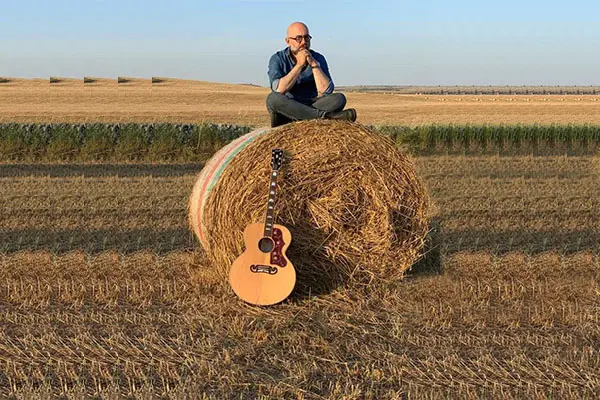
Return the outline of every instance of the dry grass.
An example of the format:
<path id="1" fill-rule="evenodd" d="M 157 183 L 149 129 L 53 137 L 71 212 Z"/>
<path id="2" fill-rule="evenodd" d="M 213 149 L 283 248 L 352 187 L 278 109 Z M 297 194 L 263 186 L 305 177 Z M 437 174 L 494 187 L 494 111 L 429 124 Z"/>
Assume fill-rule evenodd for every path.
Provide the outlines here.
<path id="1" fill-rule="evenodd" d="M 456 157 L 434 156 L 415 158 L 416 167 L 437 206 L 438 229 L 430 239 L 427 261 L 416 266 L 404 282 L 380 282 L 376 285 L 338 289 L 315 296 L 294 295 L 280 306 L 260 308 L 242 304 L 203 256 L 187 227 L 187 200 L 201 165 L 0 165 L 0 243 L 5 247 L 0 259 L 0 395 L 34 398 L 56 396 L 117 398 L 125 396 L 186 398 L 191 393 L 202 393 L 212 399 L 235 398 L 372 399 L 445 398 L 599 398 L 600 272 L 598 221 L 600 217 L 599 159 L 590 157 Z"/>
<path id="2" fill-rule="evenodd" d="M 15 165 L 1 166 L 0 194 L 1 245 L 8 251 L 31 248 L 57 248 L 61 251 L 80 248 L 98 252 L 104 247 L 130 251 L 138 246 L 158 249 L 187 248 L 195 242 L 187 224 L 187 202 L 201 164 L 168 165 Z M 440 218 L 440 240 L 449 252 L 467 248 L 504 251 L 521 248 L 537 252 L 553 248 L 571 251 L 596 248 L 600 238 L 597 227 L 600 192 L 597 159 L 587 157 L 420 157 L 415 159 L 416 166 L 437 206 L 436 217 Z"/>
<path id="3" fill-rule="evenodd" d="M 534 252 L 555 249 L 570 252 L 585 248 L 599 251 L 600 231 L 597 227 L 600 207 L 600 182 L 595 166 L 597 157 L 564 157 L 472 157 L 459 159 L 454 157 L 421 158 L 420 160 L 430 160 L 431 166 L 418 165 L 431 195 L 436 201 L 442 226 L 440 241 L 451 251 L 466 249 L 487 249 L 503 252 L 518 249 Z"/>
<path id="4" fill-rule="evenodd" d="M 194 246 L 194 236 L 187 226 L 187 201 L 192 188 L 198 165 L 177 167 L 121 166 L 98 168 L 92 166 L 34 166 L 15 166 L 10 173 L 11 166 L 0 167 L 10 178 L 0 178 L 3 192 L 0 196 L 0 222 L 0 250 L 12 252 L 21 248 L 45 248 L 60 252 L 81 248 L 92 253 L 112 248 L 127 252 L 148 248 L 161 252 L 184 247 L 189 248 Z"/>
<path id="5" fill-rule="evenodd" d="M 49 85 L 47 79 L 41 81 L 17 78 L 13 81 L 0 85 L 0 122 L 126 122 L 166 122 L 199 123 L 203 122 L 228 123 L 256 126 L 269 125 L 269 119 L 265 104 L 268 88 L 248 85 L 225 84 L 165 78 L 165 82 L 152 84 L 150 79 L 139 79 L 130 83 L 114 85 L 112 80 L 92 84 L 64 87 Z M 519 95 L 515 96 L 471 95 L 409 95 L 366 93 L 346 93 L 349 106 L 357 109 L 359 122 L 365 124 L 395 124 L 416 125 L 430 123 L 534 123 L 542 124 L 561 123 L 600 123 L 600 96 L 564 95 Z"/>
<path id="6" fill-rule="evenodd" d="M 158 165 L 111 165 L 5 164 L 0 167 L 0 247 L 11 253 L 20 249 L 55 249 L 60 252 L 81 248 L 93 252 L 111 248 L 126 252 L 149 247 L 155 251 L 190 248 L 195 244 L 194 234 L 189 230 L 187 203 L 202 164 Z M 569 252 L 585 250 L 596 251 L 600 242 L 598 224 L 600 205 L 600 163 L 594 157 L 486 157 L 464 157 L 432 156 L 413 158 L 416 168 L 436 206 L 434 217 L 438 219 L 439 229 L 436 237 L 440 245 L 449 253 L 467 249 L 493 251 L 525 250 L 535 253 L 550 249 L 565 250 Z"/>
<path id="7" fill-rule="evenodd" d="M 125 255 L 109 252 L 91 256 L 78 252 L 57 256 L 43 252 L 13 254 L 0 259 L 3 332 L 0 336 L 2 394 L 83 394 L 113 398 L 144 393 L 183 398 L 186 392 L 204 393 L 209 398 L 295 398 L 396 399 L 409 397 L 430 398 L 594 398 L 600 389 L 598 347 L 600 261 L 585 251 L 565 257 L 551 252 L 531 257 L 518 252 L 496 258 L 487 253 L 460 252 L 444 258 L 444 276 L 415 276 L 402 283 L 377 284 L 365 290 L 340 290 L 319 297 L 293 298 L 276 307 L 260 308 L 241 304 L 204 263 L 200 254 L 177 252 L 161 256 L 146 252 Z"/>

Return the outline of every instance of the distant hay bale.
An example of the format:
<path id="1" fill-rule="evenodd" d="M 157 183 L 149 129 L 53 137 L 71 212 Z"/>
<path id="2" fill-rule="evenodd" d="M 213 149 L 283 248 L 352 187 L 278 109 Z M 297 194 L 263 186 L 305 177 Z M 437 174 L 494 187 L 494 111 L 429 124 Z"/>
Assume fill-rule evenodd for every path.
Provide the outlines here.
<path id="1" fill-rule="evenodd" d="M 411 162 L 390 139 L 357 123 L 326 120 L 312 120 L 292 123 L 276 128 L 262 128 L 251 132 L 230 143 L 214 155 L 199 174 L 189 201 L 189 222 L 217 272 L 225 278 L 233 262 L 244 250 L 243 231 L 248 223 L 264 222 L 269 189 L 271 150 L 276 147 L 284 150 L 285 158 L 279 178 L 274 223 L 286 226 L 292 234 L 292 242 L 286 253 L 298 272 L 297 287 L 326 290 L 339 284 L 368 282 L 372 279 L 401 279 L 405 272 L 420 257 L 428 230 L 429 197 Z"/>

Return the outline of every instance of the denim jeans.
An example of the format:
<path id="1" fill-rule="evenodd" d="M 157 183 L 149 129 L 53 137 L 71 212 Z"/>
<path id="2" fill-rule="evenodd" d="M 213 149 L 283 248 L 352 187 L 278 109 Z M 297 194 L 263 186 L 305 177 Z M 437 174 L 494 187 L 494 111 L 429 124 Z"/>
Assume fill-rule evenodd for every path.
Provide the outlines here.
<path id="1" fill-rule="evenodd" d="M 281 93 L 272 91 L 267 97 L 266 102 L 271 119 L 271 127 L 279 126 L 297 120 L 303 120 L 323 118 L 326 112 L 335 112 L 342 111 L 347 103 L 344 94 L 340 93 L 325 94 L 319 97 L 313 99 L 309 102 L 305 103 L 292 99 Z"/>

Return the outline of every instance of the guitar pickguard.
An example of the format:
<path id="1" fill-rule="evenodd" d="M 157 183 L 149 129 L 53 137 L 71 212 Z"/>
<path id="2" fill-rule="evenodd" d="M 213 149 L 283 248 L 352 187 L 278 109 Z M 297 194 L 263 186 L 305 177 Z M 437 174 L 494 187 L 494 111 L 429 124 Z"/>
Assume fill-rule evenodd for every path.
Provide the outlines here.
<path id="1" fill-rule="evenodd" d="M 271 257 L 270 263 L 277 266 L 282 267 L 286 267 L 287 263 L 282 250 L 285 244 L 281 230 L 277 228 L 273 228 L 272 239 L 274 243 L 274 248 L 271 253 Z"/>

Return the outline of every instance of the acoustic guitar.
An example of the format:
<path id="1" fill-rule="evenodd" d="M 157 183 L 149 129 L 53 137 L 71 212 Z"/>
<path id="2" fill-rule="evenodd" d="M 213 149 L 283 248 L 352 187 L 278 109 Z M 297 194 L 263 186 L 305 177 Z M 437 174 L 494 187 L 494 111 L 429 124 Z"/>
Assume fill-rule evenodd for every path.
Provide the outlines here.
<path id="1" fill-rule="evenodd" d="M 279 149 L 272 149 L 271 174 L 265 222 L 249 224 L 244 231 L 245 250 L 232 264 L 229 277 L 231 287 L 237 296 L 246 302 L 256 305 L 271 305 L 282 301 L 289 296 L 295 286 L 296 278 L 296 271 L 285 253 L 291 242 L 291 234 L 287 228 L 274 222 L 274 207 L 278 173 L 283 161 L 283 151 Z"/>

